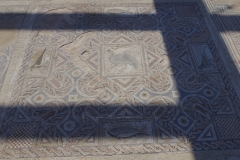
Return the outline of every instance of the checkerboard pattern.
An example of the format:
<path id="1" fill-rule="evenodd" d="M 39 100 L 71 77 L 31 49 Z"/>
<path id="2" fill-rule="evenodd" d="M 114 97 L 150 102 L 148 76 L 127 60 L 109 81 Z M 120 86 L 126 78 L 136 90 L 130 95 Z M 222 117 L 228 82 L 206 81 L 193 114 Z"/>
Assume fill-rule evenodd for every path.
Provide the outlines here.
<path id="1" fill-rule="evenodd" d="M 180 17 L 192 17 L 196 16 L 193 6 L 178 6 L 177 8 L 176 6 L 177 15 Z"/>
<path id="2" fill-rule="evenodd" d="M 240 137 L 240 119 L 236 117 L 217 117 L 219 118 L 215 118 L 215 122 L 218 130 L 220 132 L 218 132 L 220 136 L 220 138 L 225 139 L 239 139 Z"/>
<path id="3" fill-rule="evenodd" d="M 35 134 L 36 136 L 37 125 L 35 124 L 20 124 L 16 125 L 13 125 L 11 128 L 11 130 L 7 141 L 7 145 L 6 148 L 25 148 L 32 147 L 34 142 Z"/>

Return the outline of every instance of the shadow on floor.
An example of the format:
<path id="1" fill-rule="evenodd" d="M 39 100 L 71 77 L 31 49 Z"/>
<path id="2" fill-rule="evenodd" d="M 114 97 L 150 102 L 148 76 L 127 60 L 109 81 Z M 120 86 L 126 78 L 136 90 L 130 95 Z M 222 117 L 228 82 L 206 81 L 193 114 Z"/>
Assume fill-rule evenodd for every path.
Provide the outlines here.
<path id="1" fill-rule="evenodd" d="M 239 149 L 240 145 L 239 140 L 240 136 L 239 101 L 219 53 L 219 49 L 230 55 L 224 42 L 217 33 L 218 44 L 221 48 L 216 47 L 214 39 L 211 35 L 212 30 L 208 28 L 202 12 L 208 13 L 207 9 L 198 7 L 205 5 L 200 1 L 196 3 L 165 3 L 157 2 L 153 5 L 133 5 L 127 10 L 122 7 L 105 9 L 104 14 L 96 13 L 75 13 L 73 7 L 59 9 L 70 13 L 54 13 L 54 7 L 44 14 L 26 15 L 28 17 L 37 16 L 33 28 L 33 34 L 31 46 L 26 52 L 33 60 L 28 60 L 20 70 L 25 74 L 14 93 L 10 106 L 6 106 L 1 109 L 6 114 L 0 131 L 2 144 L 6 152 L 12 149 L 30 148 L 34 154 L 41 157 L 45 154 L 37 151 L 36 145 L 40 148 L 44 148 L 48 156 L 66 156 L 55 147 L 63 146 L 66 152 L 76 155 L 100 155 L 104 153 L 105 155 L 139 153 L 150 153 L 176 151 L 205 151 L 231 149 Z M 79 75 L 71 69 L 80 64 L 71 59 L 63 54 L 72 50 L 88 65 L 91 71 L 80 68 Z M 6 21 L 10 18 L 25 13 L 0 13 L 0 18 Z M 43 65 L 43 60 L 47 61 L 48 54 L 54 66 Z M 57 56 L 62 56 L 62 61 L 56 62 L 50 54 Z M 17 29 L 13 26 L 1 26 L 1 30 Z M 66 146 L 76 146 L 75 150 L 67 150 Z M 29 30 L 29 26 L 22 25 L 21 29 Z M 90 32 L 90 38 L 81 38 Z M 236 16 L 226 16 L 225 19 L 232 19 Z M 35 48 L 39 48 L 40 52 L 35 54 Z M 47 75 L 41 75 L 44 71 L 48 71 Z M 221 29 L 224 33 L 231 30 Z M 222 15 L 210 15 L 218 18 Z M 239 31 L 238 27 L 230 31 Z M 100 7 L 95 7 L 97 13 Z M 101 47 L 101 53 L 96 51 Z M 138 47 L 143 49 L 131 50 Z M 91 147 L 98 145 L 98 149 Z M 81 49 L 80 44 L 85 44 Z M 103 67 L 102 71 L 97 67 Z M 56 99 L 51 101 L 47 98 Z M 114 69 L 114 65 L 119 67 Z M 110 147 L 115 145 L 115 149 Z M 236 67 L 232 69 L 237 71 Z"/>

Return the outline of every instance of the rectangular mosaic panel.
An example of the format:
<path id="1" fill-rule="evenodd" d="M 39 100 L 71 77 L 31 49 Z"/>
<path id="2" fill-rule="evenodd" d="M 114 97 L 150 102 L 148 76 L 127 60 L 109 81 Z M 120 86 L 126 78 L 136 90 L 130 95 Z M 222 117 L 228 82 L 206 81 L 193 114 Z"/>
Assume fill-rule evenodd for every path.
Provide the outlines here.
<path id="1" fill-rule="evenodd" d="M 93 4 L 85 3 L 70 5 L 45 5 L 38 8 L 39 14 L 36 18 L 22 64 L 14 88 L 11 100 L 11 106 L 7 111 L 1 130 L 1 137 L 8 137 L 18 132 L 12 128 L 19 128 L 17 124 L 21 122 L 26 126 L 20 126 L 21 131 L 34 122 L 39 126 L 28 133 L 35 136 L 31 142 L 21 142 L 21 144 L 32 144 L 23 149 L 18 140 L 14 141 L 10 138 L 6 139 L 0 156 L 7 157 L 5 152 L 13 153 L 11 144 L 17 144 L 19 153 L 32 152 L 24 157 L 98 155 L 108 155 L 142 153 L 152 153 L 196 150 L 239 149 L 239 144 L 234 134 L 226 132 L 224 127 L 232 122 L 237 123 L 232 117 L 237 117 L 237 111 L 240 103 L 212 37 L 203 16 L 197 3 L 188 3 L 118 4 L 114 6 L 110 4 Z M 230 120 L 221 119 L 223 116 Z"/>

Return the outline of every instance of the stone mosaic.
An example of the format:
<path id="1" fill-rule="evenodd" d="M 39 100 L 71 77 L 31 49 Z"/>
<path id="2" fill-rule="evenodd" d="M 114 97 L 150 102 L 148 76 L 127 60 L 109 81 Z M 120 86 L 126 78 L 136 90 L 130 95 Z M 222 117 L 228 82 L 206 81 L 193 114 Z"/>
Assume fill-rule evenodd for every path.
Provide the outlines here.
<path id="1" fill-rule="evenodd" d="M 44 5 L 38 7 L 38 12 L 16 81 L 10 104 L 7 110 L 0 132 L 1 149 L 0 156 L 4 158 L 10 157 L 31 158 L 37 157 L 117 155 L 121 154 L 171 152 L 176 151 L 197 151 L 231 149 L 240 149 L 239 133 L 240 128 L 238 124 L 240 120 L 238 113 L 240 103 L 219 53 L 213 38 L 197 3 L 181 3 L 129 4 L 96 4 L 84 3 L 71 5 Z M 225 127 L 235 124 L 228 132 Z M 152 13 L 155 9 L 157 13 Z"/>
<path id="2" fill-rule="evenodd" d="M 2 13 L 0 17 L 0 24 L 1 22 L 0 29 L 0 36 L 1 34 L 0 43 L 0 89 L 1 89 L 10 60 L 14 49 L 15 43 L 19 33 L 19 28 L 21 28 L 23 21 L 25 17 L 24 13 L 26 12 L 27 8 L 27 6 L 0 6 L 0 10 Z M 14 31 L 10 30 L 6 30 L 5 28 L 10 28 L 15 29 Z M 14 12 L 21 13 L 23 14 L 14 14 Z M 12 12 L 13 12 L 11 15 L 7 13 Z"/>

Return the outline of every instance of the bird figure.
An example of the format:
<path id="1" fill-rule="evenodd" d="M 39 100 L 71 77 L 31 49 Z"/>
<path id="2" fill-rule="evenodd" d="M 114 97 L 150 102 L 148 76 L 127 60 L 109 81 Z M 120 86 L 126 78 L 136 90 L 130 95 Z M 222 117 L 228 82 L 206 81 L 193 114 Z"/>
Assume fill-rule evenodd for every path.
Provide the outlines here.
<path id="1" fill-rule="evenodd" d="M 202 62 L 200 66 L 199 67 L 200 70 L 204 69 L 202 68 L 207 68 L 211 67 L 212 63 L 212 62 L 211 58 L 210 60 L 206 53 L 207 46 L 206 48 L 205 46 L 202 56 Z"/>
<path id="2" fill-rule="evenodd" d="M 130 65 L 133 66 L 136 70 L 138 67 L 138 63 L 136 59 L 132 56 L 131 55 L 124 52 L 125 53 L 119 54 L 114 54 L 112 50 L 108 49 L 110 50 L 106 51 L 110 53 L 109 61 L 113 64 L 116 65 L 122 64 L 125 65 L 124 69 L 128 66 L 126 65 Z"/>

